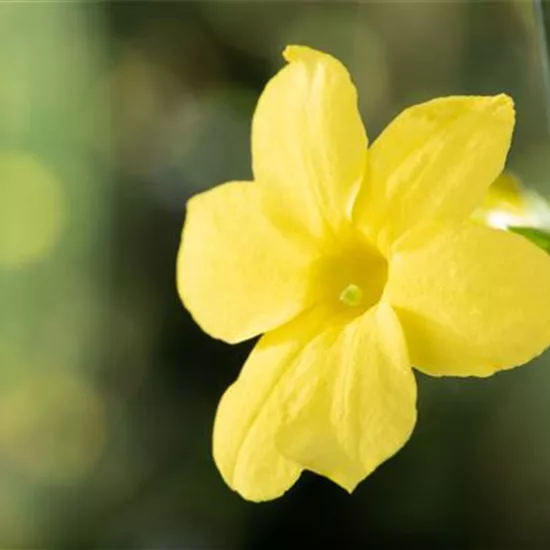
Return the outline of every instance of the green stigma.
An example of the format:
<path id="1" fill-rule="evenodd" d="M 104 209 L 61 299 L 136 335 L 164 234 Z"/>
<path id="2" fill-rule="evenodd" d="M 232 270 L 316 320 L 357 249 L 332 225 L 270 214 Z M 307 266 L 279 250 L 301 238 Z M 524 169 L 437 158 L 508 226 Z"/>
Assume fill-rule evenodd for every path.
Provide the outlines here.
<path id="1" fill-rule="evenodd" d="M 363 292 L 361 288 L 354 284 L 350 284 L 342 291 L 339 297 L 340 301 L 346 305 L 353 307 L 360 305 L 363 296 Z"/>

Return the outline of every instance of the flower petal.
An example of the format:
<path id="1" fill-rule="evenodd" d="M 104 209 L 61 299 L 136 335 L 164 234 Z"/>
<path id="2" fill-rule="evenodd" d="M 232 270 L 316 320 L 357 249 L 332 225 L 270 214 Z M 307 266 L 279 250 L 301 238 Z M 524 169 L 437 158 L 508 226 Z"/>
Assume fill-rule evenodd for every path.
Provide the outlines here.
<path id="1" fill-rule="evenodd" d="M 413 364 L 426 373 L 434 375 L 475 376 L 487 376 L 498 370 L 523 364 L 542 352 L 550 343 L 550 257 L 521 236 L 467 222 L 459 225 L 430 224 L 412 231 L 395 244 L 389 270 L 389 277 L 384 296 L 396 309 L 405 331 Z"/>
<path id="2" fill-rule="evenodd" d="M 277 445 L 283 454 L 303 467 L 325 476 L 351 492 L 359 482 L 400 449 L 410 436 L 416 420 L 416 386 L 413 373 L 409 363 L 404 337 L 397 317 L 387 304 L 379 304 L 344 327 L 333 327 L 325 331 L 302 353 L 293 373 L 286 379 L 281 393 L 282 423 L 278 432 Z"/>
<path id="3" fill-rule="evenodd" d="M 482 200 L 489 186 L 502 171 L 510 144 L 514 123 L 513 101 L 507 96 L 502 94 L 494 97 L 456 97 L 440 98 L 406 109 L 387 127 L 370 149 L 367 175 L 354 211 L 354 220 L 368 234 L 376 238 L 382 248 L 387 249 L 395 239 L 424 220 L 445 220 L 460 221 L 469 215 Z"/>
<path id="4" fill-rule="evenodd" d="M 245 498 L 255 501 L 269 500 L 278 497 L 291 487 L 300 475 L 302 468 L 294 462 L 283 457 L 275 447 L 275 433 L 280 423 L 280 412 L 278 396 L 281 386 L 303 349 L 312 339 L 325 319 L 325 314 L 317 310 L 312 310 L 284 326 L 262 337 L 247 360 L 237 380 L 226 392 L 221 399 L 216 416 L 213 439 L 213 452 L 215 461 L 226 483 Z"/>
<path id="5" fill-rule="evenodd" d="M 367 143 L 367 137 L 358 111 L 356 91 L 344 66 L 332 56 L 305 47 L 288 46 L 283 54 L 289 63 L 268 83 L 259 100 L 252 124 L 252 150 L 254 179 L 262 184 L 273 186 L 281 193 L 290 196 L 296 213 L 315 234 L 322 234 L 326 220 L 332 227 L 338 227 L 343 219 L 349 219 L 352 205 L 364 172 Z"/>
<path id="6" fill-rule="evenodd" d="M 298 229 L 290 225 L 285 212 L 278 209 L 275 198 L 267 196 L 269 190 L 250 182 L 232 182 L 193 197 L 188 203 L 187 212 L 177 264 L 177 277 L 178 289 L 184 303 L 200 326 L 211 335 L 231 343 L 247 339 L 281 325 L 308 307 L 312 298 L 308 293 L 309 269 L 315 255 L 315 246 L 305 238 L 301 238 Z"/>

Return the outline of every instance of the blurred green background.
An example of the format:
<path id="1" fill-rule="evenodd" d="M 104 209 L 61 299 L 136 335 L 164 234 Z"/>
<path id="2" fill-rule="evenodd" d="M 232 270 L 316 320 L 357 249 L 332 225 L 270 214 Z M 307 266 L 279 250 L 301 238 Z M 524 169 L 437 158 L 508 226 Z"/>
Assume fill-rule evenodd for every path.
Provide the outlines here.
<path id="1" fill-rule="evenodd" d="M 333 53 L 348 65 L 359 89 L 362 113 L 372 139 L 404 106 L 440 95 L 509 93 L 515 98 L 519 118 L 509 165 L 530 187 L 550 197 L 550 146 L 542 59 L 531 1 L 469 2 L 104 2 L 75 2 L 0 3 L 0 544 L 1 548 L 180 549 L 240 550 L 320 547 L 371 549 L 412 546 L 446 548 L 550 548 L 550 363 L 548 354 L 526 367 L 481 380 L 430 379 L 419 374 L 419 424 L 409 444 L 350 495 L 323 479 L 308 474 L 281 500 L 259 505 L 245 502 L 225 486 L 211 459 L 210 436 L 218 398 L 237 374 L 253 343 L 232 347 L 213 340 L 199 330 L 179 302 L 175 288 L 175 259 L 188 197 L 229 179 L 250 179 L 249 128 L 255 103 L 265 82 L 282 65 L 281 50 L 287 43 L 304 43 Z"/>

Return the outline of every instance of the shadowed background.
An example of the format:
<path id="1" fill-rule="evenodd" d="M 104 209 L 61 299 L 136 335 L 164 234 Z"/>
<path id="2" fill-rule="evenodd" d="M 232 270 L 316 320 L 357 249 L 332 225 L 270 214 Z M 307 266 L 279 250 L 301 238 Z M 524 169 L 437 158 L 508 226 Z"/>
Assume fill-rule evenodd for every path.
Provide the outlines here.
<path id="1" fill-rule="evenodd" d="M 229 179 L 250 179 L 250 120 L 261 88 L 283 63 L 280 52 L 287 43 L 304 43 L 333 53 L 347 64 L 359 89 L 361 111 L 372 140 L 402 107 L 440 95 L 509 93 L 516 101 L 518 121 L 509 167 L 532 188 L 550 197 L 550 154 L 542 60 L 531 2 L 207 2 L 32 3 L 0 5 L 0 410 L 0 544 L 4 547 L 190 549 L 243 550 L 321 546 L 374 549 L 414 544 L 451 548 L 547 548 L 550 544 L 550 365 L 547 355 L 524 367 L 484 380 L 431 379 L 419 374 L 419 423 L 409 444 L 358 487 L 352 497 L 326 480 L 307 474 L 283 499 L 259 505 L 247 503 L 225 486 L 212 461 L 210 443 L 214 413 L 222 392 L 234 380 L 253 343 L 229 347 L 202 334 L 180 303 L 175 290 L 175 259 L 188 197 Z"/>

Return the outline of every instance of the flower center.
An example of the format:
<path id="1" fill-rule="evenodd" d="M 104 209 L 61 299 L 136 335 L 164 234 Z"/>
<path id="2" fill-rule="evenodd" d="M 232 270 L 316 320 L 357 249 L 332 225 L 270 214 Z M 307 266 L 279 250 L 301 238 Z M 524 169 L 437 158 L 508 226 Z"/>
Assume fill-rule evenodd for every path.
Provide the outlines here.
<path id="1" fill-rule="evenodd" d="M 334 309 L 335 313 L 340 312 L 355 316 L 360 314 L 373 306 L 379 301 L 387 281 L 388 266 L 386 258 L 371 244 L 355 234 L 348 235 L 344 238 L 330 244 L 330 251 L 317 265 L 314 279 L 317 298 Z"/>
<path id="2" fill-rule="evenodd" d="M 340 294 L 339 299 L 343 304 L 351 307 L 355 307 L 360 305 L 362 300 L 363 294 L 362 289 L 358 286 L 354 284 L 349 284 Z"/>

